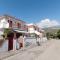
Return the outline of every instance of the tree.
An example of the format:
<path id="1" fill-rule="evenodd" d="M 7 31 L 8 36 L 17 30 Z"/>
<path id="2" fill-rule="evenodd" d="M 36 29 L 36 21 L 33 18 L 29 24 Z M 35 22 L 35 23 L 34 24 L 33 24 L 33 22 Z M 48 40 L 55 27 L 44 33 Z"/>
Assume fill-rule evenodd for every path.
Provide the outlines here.
<path id="1" fill-rule="evenodd" d="M 4 38 L 7 38 L 7 33 L 8 35 L 11 31 L 12 33 L 12 30 L 7 28 L 5 28 L 4 31 L 4 36 L 3 34 Z"/>
<path id="2" fill-rule="evenodd" d="M 56 34 L 55 34 L 51 32 L 47 32 L 46 35 L 47 39 L 52 38 L 56 38 Z"/>
<path id="3" fill-rule="evenodd" d="M 49 39 L 49 35 L 50 35 L 48 31 L 46 34 L 47 39 Z"/>
<path id="4" fill-rule="evenodd" d="M 57 36 L 60 40 L 60 28 L 57 33 Z"/>

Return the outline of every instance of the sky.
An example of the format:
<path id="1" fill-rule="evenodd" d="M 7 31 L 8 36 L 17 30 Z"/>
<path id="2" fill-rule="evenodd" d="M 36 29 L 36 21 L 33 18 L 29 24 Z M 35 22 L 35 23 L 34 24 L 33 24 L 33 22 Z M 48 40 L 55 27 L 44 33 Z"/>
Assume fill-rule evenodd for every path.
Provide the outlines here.
<path id="1" fill-rule="evenodd" d="M 42 26 L 43 24 L 47 26 L 49 25 L 49 26 L 51 25 L 51 26 L 59 25 L 59 22 L 60 22 L 60 0 L 0 0 L 0 15 L 4 15 L 4 14 L 7 14 L 12 16 L 15 16 L 17 18 L 21 19 L 21 20 L 26 21 L 27 23 L 35 23 L 38 24 L 40 26 L 40 25 Z M 43 23 L 42 21 L 44 21 Z M 54 25 L 52 23 L 54 23 Z M 47 23 L 46 23 L 47 22 Z M 47 24 L 47 25 L 46 24 Z"/>

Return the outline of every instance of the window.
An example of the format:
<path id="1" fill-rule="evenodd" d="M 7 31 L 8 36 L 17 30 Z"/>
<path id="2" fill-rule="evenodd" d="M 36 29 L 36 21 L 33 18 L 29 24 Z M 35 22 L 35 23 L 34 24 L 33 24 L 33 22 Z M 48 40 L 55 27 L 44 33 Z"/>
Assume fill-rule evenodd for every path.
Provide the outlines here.
<path id="1" fill-rule="evenodd" d="M 12 21 L 9 21 L 9 27 L 12 27 Z"/>
<path id="2" fill-rule="evenodd" d="M 17 27 L 20 28 L 21 28 L 21 24 L 19 23 L 17 23 Z"/>
<path id="3" fill-rule="evenodd" d="M 25 24 L 23 28 L 25 30 L 27 30 L 27 26 Z"/>
<path id="4" fill-rule="evenodd" d="M 26 28 L 26 25 L 24 25 L 24 28 Z"/>
<path id="5" fill-rule="evenodd" d="M 35 29 L 36 31 L 36 26 Z"/>
<path id="6" fill-rule="evenodd" d="M 9 19 L 8 22 L 9 24 Z"/>

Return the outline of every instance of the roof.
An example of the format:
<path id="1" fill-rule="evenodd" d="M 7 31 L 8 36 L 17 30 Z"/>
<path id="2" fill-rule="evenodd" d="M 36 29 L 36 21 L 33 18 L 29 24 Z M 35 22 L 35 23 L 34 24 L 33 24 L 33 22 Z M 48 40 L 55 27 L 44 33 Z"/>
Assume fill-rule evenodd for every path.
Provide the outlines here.
<path id="1" fill-rule="evenodd" d="M 9 17 L 22 22 L 26 23 L 26 22 L 22 20 L 12 16 L 5 14 L 2 16 L 0 16 L 0 19 L 3 19 L 5 17 Z"/>

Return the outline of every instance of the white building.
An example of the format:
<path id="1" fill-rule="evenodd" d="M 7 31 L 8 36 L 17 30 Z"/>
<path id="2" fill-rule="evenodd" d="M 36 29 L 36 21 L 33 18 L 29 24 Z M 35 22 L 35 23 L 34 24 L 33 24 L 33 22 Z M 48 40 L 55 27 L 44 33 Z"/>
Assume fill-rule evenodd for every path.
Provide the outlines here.
<path id="1" fill-rule="evenodd" d="M 42 29 L 40 29 L 37 25 L 33 24 L 27 24 L 28 29 L 28 33 L 32 34 L 30 35 L 35 34 L 37 36 L 42 37 L 43 35 Z"/>
<path id="2" fill-rule="evenodd" d="M 4 33 L 4 28 L 7 28 L 12 30 L 13 32 L 10 32 L 13 34 L 10 34 L 6 42 L 8 42 L 8 44 L 7 43 L 2 45 L 2 46 L 8 46 L 8 48 L 6 49 L 11 50 L 16 50 L 16 40 L 17 36 L 15 36 L 15 40 L 14 37 L 14 32 L 15 34 L 16 35 L 18 35 L 19 32 L 21 36 L 22 35 L 25 33 L 26 33 L 27 29 L 26 26 L 26 22 L 11 16 L 7 15 L 2 15 L 4 16 L 0 16 L 0 36 L 3 35 Z M 12 37 L 12 35 L 13 35 L 13 36 Z M 1 38 L 2 37 L 0 37 L 0 38 Z M 2 48 L 2 47 L 1 46 L 1 48 Z M 4 48 L 5 47 L 3 47 L 3 48 Z M 7 44 L 7 45 L 6 45 L 6 44 Z"/>

